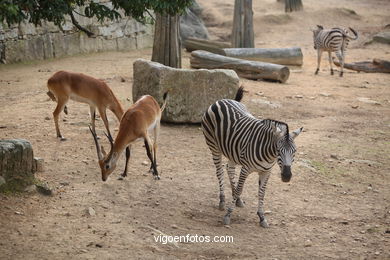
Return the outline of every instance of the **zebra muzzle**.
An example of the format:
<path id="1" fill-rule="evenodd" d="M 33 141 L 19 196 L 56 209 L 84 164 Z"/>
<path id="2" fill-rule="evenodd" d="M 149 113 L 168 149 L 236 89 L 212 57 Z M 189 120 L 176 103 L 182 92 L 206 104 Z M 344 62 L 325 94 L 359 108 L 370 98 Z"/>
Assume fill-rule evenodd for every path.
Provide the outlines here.
<path id="1" fill-rule="evenodd" d="M 285 182 L 289 182 L 292 176 L 291 170 L 291 166 L 284 166 L 282 171 L 281 178 L 282 176 L 282 181 Z"/>

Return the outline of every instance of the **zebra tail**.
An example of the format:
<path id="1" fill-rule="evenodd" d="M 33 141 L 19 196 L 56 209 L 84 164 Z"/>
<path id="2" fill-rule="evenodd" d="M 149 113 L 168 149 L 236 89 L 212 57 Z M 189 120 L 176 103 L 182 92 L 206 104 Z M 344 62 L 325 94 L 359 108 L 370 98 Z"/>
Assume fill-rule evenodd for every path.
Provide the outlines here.
<path id="1" fill-rule="evenodd" d="M 240 89 L 238 89 L 235 97 L 234 100 L 238 102 L 242 102 L 241 101 L 243 97 L 244 89 L 241 85 L 241 87 L 238 88 Z"/>
<path id="2" fill-rule="evenodd" d="M 347 36 L 349 39 L 354 40 L 358 39 L 358 34 L 353 28 L 349 27 L 349 28 L 355 36 L 356 37 Z"/>

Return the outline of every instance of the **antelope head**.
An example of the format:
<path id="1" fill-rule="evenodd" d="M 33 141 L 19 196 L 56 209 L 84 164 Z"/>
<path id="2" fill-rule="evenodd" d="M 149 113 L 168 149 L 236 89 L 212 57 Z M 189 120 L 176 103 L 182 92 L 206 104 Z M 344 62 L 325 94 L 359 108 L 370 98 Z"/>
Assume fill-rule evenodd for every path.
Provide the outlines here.
<path id="1" fill-rule="evenodd" d="M 114 151 L 114 142 L 112 136 L 105 133 L 105 134 L 109 141 L 111 146 L 110 151 L 107 155 L 103 147 L 99 145 L 98 139 L 96 134 L 89 125 L 89 128 L 94 139 L 95 144 L 97 152 L 99 167 L 100 165 L 102 176 L 102 181 L 106 181 L 109 175 L 114 171 L 116 167 L 116 163 L 118 158 L 118 154 Z"/>

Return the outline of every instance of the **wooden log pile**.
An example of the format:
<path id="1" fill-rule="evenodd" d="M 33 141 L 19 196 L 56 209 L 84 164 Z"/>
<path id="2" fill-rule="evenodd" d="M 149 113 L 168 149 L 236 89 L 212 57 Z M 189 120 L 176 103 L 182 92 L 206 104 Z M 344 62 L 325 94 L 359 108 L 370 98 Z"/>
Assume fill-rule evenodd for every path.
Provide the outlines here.
<path id="1" fill-rule="evenodd" d="M 186 50 L 190 52 L 197 50 L 202 50 L 221 55 L 235 58 L 272 63 L 283 65 L 296 66 L 302 66 L 303 62 L 303 56 L 301 48 L 297 47 L 285 48 L 231 48 L 231 44 L 224 42 L 212 41 L 208 40 L 193 38 L 188 38 L 183 44 Z"/>
<path id="2" fill-rule="evenodd" d="M 303 55 L 300 47 L 292 47 L 290 48 L 225 48 L 223 49 L 225 56 L 243 59 L 259 61 L 285 65 L 301 66 L 303 63 Z"/>
<path id="3" fill-rule="evenodd" d="M 225 55 L 223 49 L 224 48 L 230 48 L 232 44 L 225 42 L 213 41 L 209 40 L 194 38 L 188 38 L 188 39 L 184 41 L 183 45 L 185 49 L 189 52 L 191 52 L 197 50 L 204 50 L 209 52 L 216 53 L 221 55 Z"/>
<path id="4" fill-rule="evenodd" d="M 258 80 L 258 79 L 275 81 L 283 83 L 286 82 L 289 77 L 290 72 L 288 67 L 281 65 L 256 61 L 252 61 L 229 57 L 212 53 L 205 51 L 198 50 L 191 53 L 191 57 L 190 62 L 192 68 L 201 69 L 201 68 L 208 69 L 231 69 L 235 71 L 241 77 L 249 79 Z"/>
<path id="5" fill-rule="evenodd" d="M 390 73 L 390 61 L 383 60 L 379 59 L 373 59 L 373 61 L 366 61 L 351 63 L 346 63 L 344 64 L 344 68 L 357 71 L 359 72 L 376 73 Z M 336 66 L 340 67 L 340 63 L 335 60 L 333 61 Z"/>

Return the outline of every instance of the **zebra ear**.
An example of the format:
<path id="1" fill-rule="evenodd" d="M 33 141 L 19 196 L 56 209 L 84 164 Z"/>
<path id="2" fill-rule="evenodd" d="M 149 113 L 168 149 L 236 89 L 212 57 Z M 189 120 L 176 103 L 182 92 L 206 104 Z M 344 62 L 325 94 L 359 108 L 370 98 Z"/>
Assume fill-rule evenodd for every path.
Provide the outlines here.
<path id="1" fill-rule="evenodd" d="M 278 127 L 276 127 L 275 132 L 275 136 L 279 138 L 283 136 L 284 136 L 283 130 Z"/>
<path id="2" fill-rule="evenodd" d="M 319 25 L 316 26 L 321 30 L 325 29 L 322 27 L 324 26 Z"/>
<path id="3" fill-rule="evenodd" d="M 292 139 L 294 139 L 302 132 L 303 128 L 302 126 L 301 128 L 294 130 L 290 135 Z"/>

